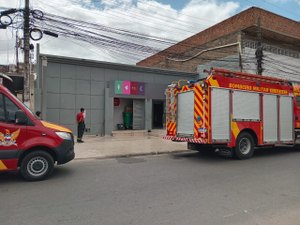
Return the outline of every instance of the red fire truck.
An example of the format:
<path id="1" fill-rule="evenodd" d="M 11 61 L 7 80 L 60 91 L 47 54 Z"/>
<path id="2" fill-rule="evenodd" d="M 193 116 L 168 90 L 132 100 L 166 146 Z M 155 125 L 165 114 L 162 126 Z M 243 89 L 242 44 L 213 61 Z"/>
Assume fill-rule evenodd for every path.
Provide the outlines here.
<path id="1" fill-rule="evenodd" d="M 40 120 L 21 102 L 6 88 L 0 84 L 0 172 L 5 171 L 11 171 L 19 169 L 22 176 L 27 180 L 33 181 L 45 179 L 47 177 L 52 173 L 54 167 L 54 163 L 61 164 L 66 163 L 75 158 L 73 136 L 71 130 L 64 127 Z"/>
<path id="2" fill-rule="evenodd" d="M 208 72 L 208 76 L 195 82 L 174 82 L 168 86 L 166 91 L 167 111 L 167 135 L 163 138 L 175 141 L 184 141 L 188 143 L 188 148 L 200 150 L 215 148 L 224 149 L 230 149 L 235 156 L 240 159 L 246 159 L 252 157 L 255 148 L 265 146 L 270 146 L 287 145 L 294 146 L 296 142 L 297 136 L 300 132 L 300 88 L 287 80 L 270 77 L 230 71 L 216 68 Z"/>

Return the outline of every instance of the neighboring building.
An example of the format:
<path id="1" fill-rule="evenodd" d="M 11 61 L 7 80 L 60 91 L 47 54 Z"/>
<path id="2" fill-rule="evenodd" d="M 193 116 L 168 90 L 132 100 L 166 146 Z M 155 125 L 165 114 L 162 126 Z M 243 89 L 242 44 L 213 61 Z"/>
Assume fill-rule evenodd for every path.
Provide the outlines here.
<path id="1" fill-rule="evenodd" d="M 9 75 L 18 76 L 23 76 L 24 72 L 24 64 L 20 62 L 18 66 L 14 64 L 4 65 L 0 65 L 0 72 L 7 73 L 11 74 Z M 32 69 L 34 70 L 34 65 L 30 65 L 33 67 Z"/>
<path id="2" fill-rule="evenodd" d="M 48 55 L 38 55 L 37 78 L 35 85 L 35 110 L 40 110 L 42 113 L 42 118 L 46 120 L 64 125 L 76 132 L 76 127 L 75 116 L 81 107 L 86 108 L 86 125 L 90 134 L 107 135 L 111 135 L 112 131 L 120 129 L 129 124 L 129 128 L 137 130 L 150 130 L 154 128 L 164 128 L 165 118 L 165 97 L 164 92 L 168 84 L 175 80 L 185 79 L 186 80 L 195 79 L 197 74 L 193 73 L 147 68 L 136 66 L 102 62 L 96 61 L 63 57 Z M 126 122 L 123 120 L 123 112 L 127 112 L 124 114 Z M 132 122 L 130 117 L 133 114 Z"/>
<path id="3" fill-rule="evenodd" d="M 15 95 L 19 97 L 19 99 L 22 99 L 22 95 L 24 87 L 24 82 L 23 71 L 22 73 L 23 69 L 21 66 L 21 71 L 19 72 L 17 72 L 16 65 L 12 64 L 8 65 L 0 65 L 0 73 L 2 73 L 10 77 L 13 81 L 14 82 L 11 82 L 5 79 L 0 79 L 0 83 L 1 83 L 6 87 Z"/>
<path id="4" fill-rule="evenodd" d="M 14 64 L 4 65 L 0 65 L 0 73 L 3 73 L 13 79 L 13 83 L 8 82 L 4 83 L 5 86 L 9 88 L 8 89 L 16 95 L 19 95 L 17 96 L 21 99 L 24 97 L 22 97 L 24 89 L 24 64 L 20 62 L 18 66 Z M 32 72 L 35 70 L 35 65 L 31 63 L 30 68 L 31 73 L 30 80 L 30 92 L 33 93 L 33 85 L 36 74 Z"/>
<path id="5" fill-rule="evenodd" d="M 252 7 L 197 34 L 137 63 L 137 65 L 158 68 L 200 73 L 205 69 L 209 69 L 212 67 L 218 67 L 245 72 L 256 73 L 256 58 L 255 54 L 258 41 L 261 40 L 263 48 L 263 74 L 294 80 L 300 80 L 300 23 L 264 10 L 256 7 Z"/>

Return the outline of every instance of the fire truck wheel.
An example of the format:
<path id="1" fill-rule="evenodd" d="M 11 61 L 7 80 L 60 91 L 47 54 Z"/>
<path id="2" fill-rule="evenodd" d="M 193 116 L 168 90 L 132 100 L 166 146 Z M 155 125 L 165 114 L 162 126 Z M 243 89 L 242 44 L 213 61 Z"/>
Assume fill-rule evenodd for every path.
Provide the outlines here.
<path id="1" fill-rule="evenodd" d="M 246 132 L 240 133 L 236 141 L 236 145 L 234 150 L 235 156 L 239 159 L 248 159 L 252 157 L 254 152 L 254 141 L 252 135 Z"/>
<path id="2" fill-rule="evenodd" d="M 20 172 L 22 176 L 25 180 L 31 181 L 35 181 L 42 180 L 48 177 L 53 172 L 54 166 L 54 161 L 52 156 L 48 153 L 44 151 L 35 151 L 30 153 L 24 157 L 21 163 Z"/>

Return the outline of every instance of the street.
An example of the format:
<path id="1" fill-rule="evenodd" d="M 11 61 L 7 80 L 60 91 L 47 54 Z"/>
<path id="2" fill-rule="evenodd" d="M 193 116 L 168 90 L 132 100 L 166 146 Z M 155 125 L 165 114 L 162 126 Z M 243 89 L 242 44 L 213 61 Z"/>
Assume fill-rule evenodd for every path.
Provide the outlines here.
<path id="1" fill-rule="evenodd" d="M 289 149 L 265 149 L 255 153 L 251 160 L 237 160 L 212 154 L 201 154 L 197 152 L 176 153 L 168 154 L 125 158 L 76 160 L 66 165 L 57 167 L 50 179 L 39 182 L 25 182 L 15 173 L 0 173 L 0 193 L 1 198 L 0 225 L 130 225 L 193 225 L 197 224 L 210 225 L 245 225 L 263 224 L 282 225 L 299 224 L 300 204 L 300 151 Z"/>

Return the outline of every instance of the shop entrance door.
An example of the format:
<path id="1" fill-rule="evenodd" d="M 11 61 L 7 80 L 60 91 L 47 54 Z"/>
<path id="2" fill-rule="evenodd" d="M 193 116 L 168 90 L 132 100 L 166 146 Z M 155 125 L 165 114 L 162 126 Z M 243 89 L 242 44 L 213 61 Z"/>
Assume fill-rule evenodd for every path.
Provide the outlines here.
<path id="1" fill-rule="evenodd" d="M 143 100 L 138 99 L 134 99 L 133 102 L 133 129 L 136 130 L 141 130 L 145 129 L 145 101 Z"/>
<path id="2" fill-rule="evenodd" d="M 163 127 L 163 116 L 164 108 L 163 108 L 164 106 L 163 101 L 154 101 L 153 104 L 153 128 L 158 129 L 162 129 Z"/>

